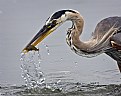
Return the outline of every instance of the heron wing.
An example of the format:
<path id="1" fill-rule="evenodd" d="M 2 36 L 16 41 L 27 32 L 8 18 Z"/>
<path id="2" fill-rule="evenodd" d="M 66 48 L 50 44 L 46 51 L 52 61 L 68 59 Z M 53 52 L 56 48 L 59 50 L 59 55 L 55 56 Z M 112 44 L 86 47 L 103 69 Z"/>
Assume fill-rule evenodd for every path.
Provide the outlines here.
<path id="1" fill-rule="evenodd" d="M 111 39 L 114 39 L 118 37 L 119 38 L 120 38 L 119 34 L 117 35 L 116 34 L 118 30 L 121 30 L 121 17 L 109 17 L 105 19 L 104 19 L 98 23 L 95 30 L 93 34 L 93 38 L 91 38 L 97 42 L 94 46 L 93 44 L 93 48 L 92 46 L 91 51 L 101 51 L 102 52 L 103 51 L 104 52 L 111 48 L 112 48 L 110 39 L 112 36 L 114 37 Z M 114 34 L 117 36 L 113 36 Z M 112 42 L 114 42 L 113 40 Z"/>
<path id="2" fill-rule="evenodd" d="M 105 53 L 115 60 L 117 61 L 118 66 L 120 70 L 121 73 L 121 17 L 120 17 L 114 16 L 116 17 L 109 17 L 105 19 L 104 19 L 98 23 L 96 27 L 94 32 L 93 37 L 98 40 L 98 43 L 104 35 L 112 28 L 113 25 L 115 27 L 113 28 L 118 28 L 118 31 L 109 39 L 107 43 L 108 43 L 108 46 L 104 46 L 104 47 L 108 47 L 111 49 L 108 49 Z"/>
<path id="3" fill-rule="evenodd" d="M 104 19 L 98 23 L 93 34 L 94 39 L 95 38 L 99 38 L 97 39 L 100 40 L 114 25 L 114 28 L 120 28 L 121 30 L 121 17 L 116 16 L 114 17 L 109 17 L 105 19 Z"/>

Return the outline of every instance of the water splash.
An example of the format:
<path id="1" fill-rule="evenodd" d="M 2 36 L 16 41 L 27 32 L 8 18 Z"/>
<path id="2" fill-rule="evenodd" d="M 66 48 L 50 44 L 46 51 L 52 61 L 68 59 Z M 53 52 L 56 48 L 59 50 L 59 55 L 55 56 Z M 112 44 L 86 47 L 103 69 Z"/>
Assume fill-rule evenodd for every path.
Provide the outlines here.
<path id="1" fill-rule="evenodd" d="M 44 82 L 45 84 L 45 80 L 43 72 L 42 73 L 40 65 L 42 61 L 41 54 L 39 52 L 35 52 L 33 51 L 31 52 L 26 53 L 28 54 L 21 53 L 21 59 L 20 60 L 22 64 L 21 65 L 22 73 L 22 77 L 25 81 L 25 82 L 28 87 L 29 88 L 33 88 L 41 86 Z"/>
<path id="2" fill-rule="evenodd" d="M 48 55 L 50 55 L 50 51 L 48 45 L 44 43 L 43 44 L 45 47 Z"/>
<path id="3" fill-rule="evenodd" d="M 51 88 L 53 91 L 57 89 L 62 89 L 58 86 L 61 81 L 60 79 L 59 79 L 54 82 L 53 81 L 51 86 L 51 84 L 48 85 L 46 81 L 45 83 L 45 78 L 44 74 L 41 70 L 43 69 L 41 69 L 41 65 L 44 61 L 43 62 L 42 57 L 39 51 L 29 51 L 29 52 L 25 54 L 23 53 L 21 53 L 21 57 L 20 60 L 22 64 L 21 65 L 22 73 L 22 77 L 25 81 L 26 84 L 29 89 L 32 88 L 37 88 L 37 87 L 41 88 L 44 83 L 46 89 L 47 88 Z M 43 46 L 46 48 L 47 54 L 48 55 L 50 55 L 50 51 L 48 45 L 44 43 L 43 42 Z M 63 60 L 63 58 L 60 58 L 60 62 L 64 61 Z"/>

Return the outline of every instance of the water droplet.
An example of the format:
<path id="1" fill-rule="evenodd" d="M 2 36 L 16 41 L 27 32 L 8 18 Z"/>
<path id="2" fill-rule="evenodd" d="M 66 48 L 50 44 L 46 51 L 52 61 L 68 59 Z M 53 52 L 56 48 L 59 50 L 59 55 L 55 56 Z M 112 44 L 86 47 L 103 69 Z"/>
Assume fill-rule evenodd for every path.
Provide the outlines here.
<path id="1" fill-rule="evenodd" d="M 23 61 L 25 57 L 25 54 L 23 53 L 21 53 L 20 61 Z"/>
<path id="2" fill-rule="evenodd" d="M 46 88 L 51 89 L 51 86 L 50 86 L 46 84 Z"/>
<path id="3" fill-rule="evenodd" d="M 48 55 L 50 55 L 49 49 L 48 45 L 45 45 L 47 52 Z"/>
<path id="4" fill-rule="evenodd" d="M 61 58 L 61 62 L 63 59 L 64 58 Z"/>
<path id="5" fill-rule="evenodd" d="M 63 62 L 63 58 L 60 58 L 59 62 L 62 63 L 63 63 L 62 60 Z"/>
<path id="6" fill-rule="evenodd" d="M 48 45 L 45 45 L 46 49 L 48 49 Z"/>
<path id="7" fill-rule="evenodd" d="M 42 58 L 40 53 L 39 52 L 38 50 L 38 60 L 39 66 L 37 67 L 40 67 L 40 63 L 42 62 Z"/>
<path id="8" fill-rule="evenodd" d="M 56 82 L 57 84 L 61 82 L 61 80 L 59 80 Z"/>
<path id="9" fill-rule="evenodd" d="M 23 58 L 20 58 L 20 61 L 23 61 Z"/>
<path id="10" fill-rule="evenodd" d="M 54 92 L 56 90 L 53 88 L 50 89 Z"/>
<path id="11" fill-rule="evenodd" d="M 48 55 L 50 55 L 50 51 L 48 45 L 44 43 L 42 43 L 45 47 Z"/>
<path id="12" fill-rule="evenodd" d="M 50 55 L 49 49 L 48 51 L 47 49 L 47 54 Z"/>
<path id="13" fill-rule="evenodd" d="M 75 62 L 76 65 L 79 63 Z"/>

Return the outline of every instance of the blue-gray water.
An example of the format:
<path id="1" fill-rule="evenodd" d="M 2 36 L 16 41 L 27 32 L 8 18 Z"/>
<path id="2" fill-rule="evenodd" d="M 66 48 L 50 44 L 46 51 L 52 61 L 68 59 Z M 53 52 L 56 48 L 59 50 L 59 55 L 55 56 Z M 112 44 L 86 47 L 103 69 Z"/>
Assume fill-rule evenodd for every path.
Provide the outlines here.
<path id="1" fill-rule="evenodd" d="M 39 0 L 0 0 L 0 95 L 5 94 L 9 95 L 13 93 L 20 95 L 26 93 L 25 82 L 21 75 L 22 71 L 20 67 L 21 67 L 20 57 L 21 51 L 25 46 L 38 31 L 44 24 L 47 18 L 54 12 L 61 9 L 73 9 L 77 10 L 81 13 L 85 20 L 84 32 L 81 37 L 83 40 L 87 40 L 91 37 L 91 33 L 93 32 L 96 25 L 100 20 L 106 17 L 113 16 L 121 16 L 121 1 L 119 0 L 57 0 L 43 0 L 45 1 Z M 67 28 L 71 26 L 71 22 L 66 22 L 53 33 L 49 36 L 39 45 L 40 51 L 42 57 L 41 70 L 43 72 L 46 79 L 46 83 L 52 83 L 57 82 L 61 79 L 58 83 L 64 85 L 65 81 L 65 86 L 69 85 L 69 89 L 68 87 L 67 90 L 78 85 L 75 84 L 79 83 L 80 85 L 79 90 L 83 90 L 83 84 L 89 85 L 96 82 L 96 87 L 100 89 L 97 85 L 107 85 L 112 88 L 108 88 L 103 91 L 96 91 L 97 96 L 100 94 L 99 92 L 106 94 L 110 93 L 114 89 L 116 89 L 116 92 L 120 94 L 119 90 L 120 90 L 121 86 L 116 84 L 121 84 L 121 76 L 117 67 L 116 62 L 109 57 L 107 55 L 103 54 L 94 58 L 84 58 L 77 55 L 70 50 L 65 41 L 66 32 Z M 76 93 L 73 93 L 73 90 L 70 91 L 74 94 L 84 94 L 87 96 L 92 93 L 87 93 L 88 86 L 84 88 L 87 91 L 77 91 L 75 88 Z M 57 92 L 61 96 L 62 92 L 61 93 L 59 89 L 59 93 Z M 44 46 L 47 45 L 48 49 Z M 49 49 L 49 55 L 47 54 Z M 113 83 L 115 85 L 109 85 Z M 31 93 L 33 92 L 28 92 Z M 93 91 L 92 92 L 93 95 Z"/>

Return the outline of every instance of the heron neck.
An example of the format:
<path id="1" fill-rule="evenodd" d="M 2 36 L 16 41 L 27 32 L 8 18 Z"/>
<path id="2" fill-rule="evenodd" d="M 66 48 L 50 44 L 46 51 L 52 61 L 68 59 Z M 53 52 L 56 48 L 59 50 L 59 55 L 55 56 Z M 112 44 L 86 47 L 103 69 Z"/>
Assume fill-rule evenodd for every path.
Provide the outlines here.
<path id="1" fill-rule="evenodd" d="M 94 45 L 95 42 L 96 44 L 95 40 L 91 39 L 92 40 L 86 41 L 84 42 L 80 40 L 80 35 L 81 35 L 83 30 L 84 22 L 83 18 L 81 16 L 76 19 L 77 20 L 72 20 L 73 24 L 73 28 L 71 33 L 72 37 L 72 44 L 79 49 L 83 50 L 84 51 L 88 51 L 91 47 L 90 46 Z"/>

